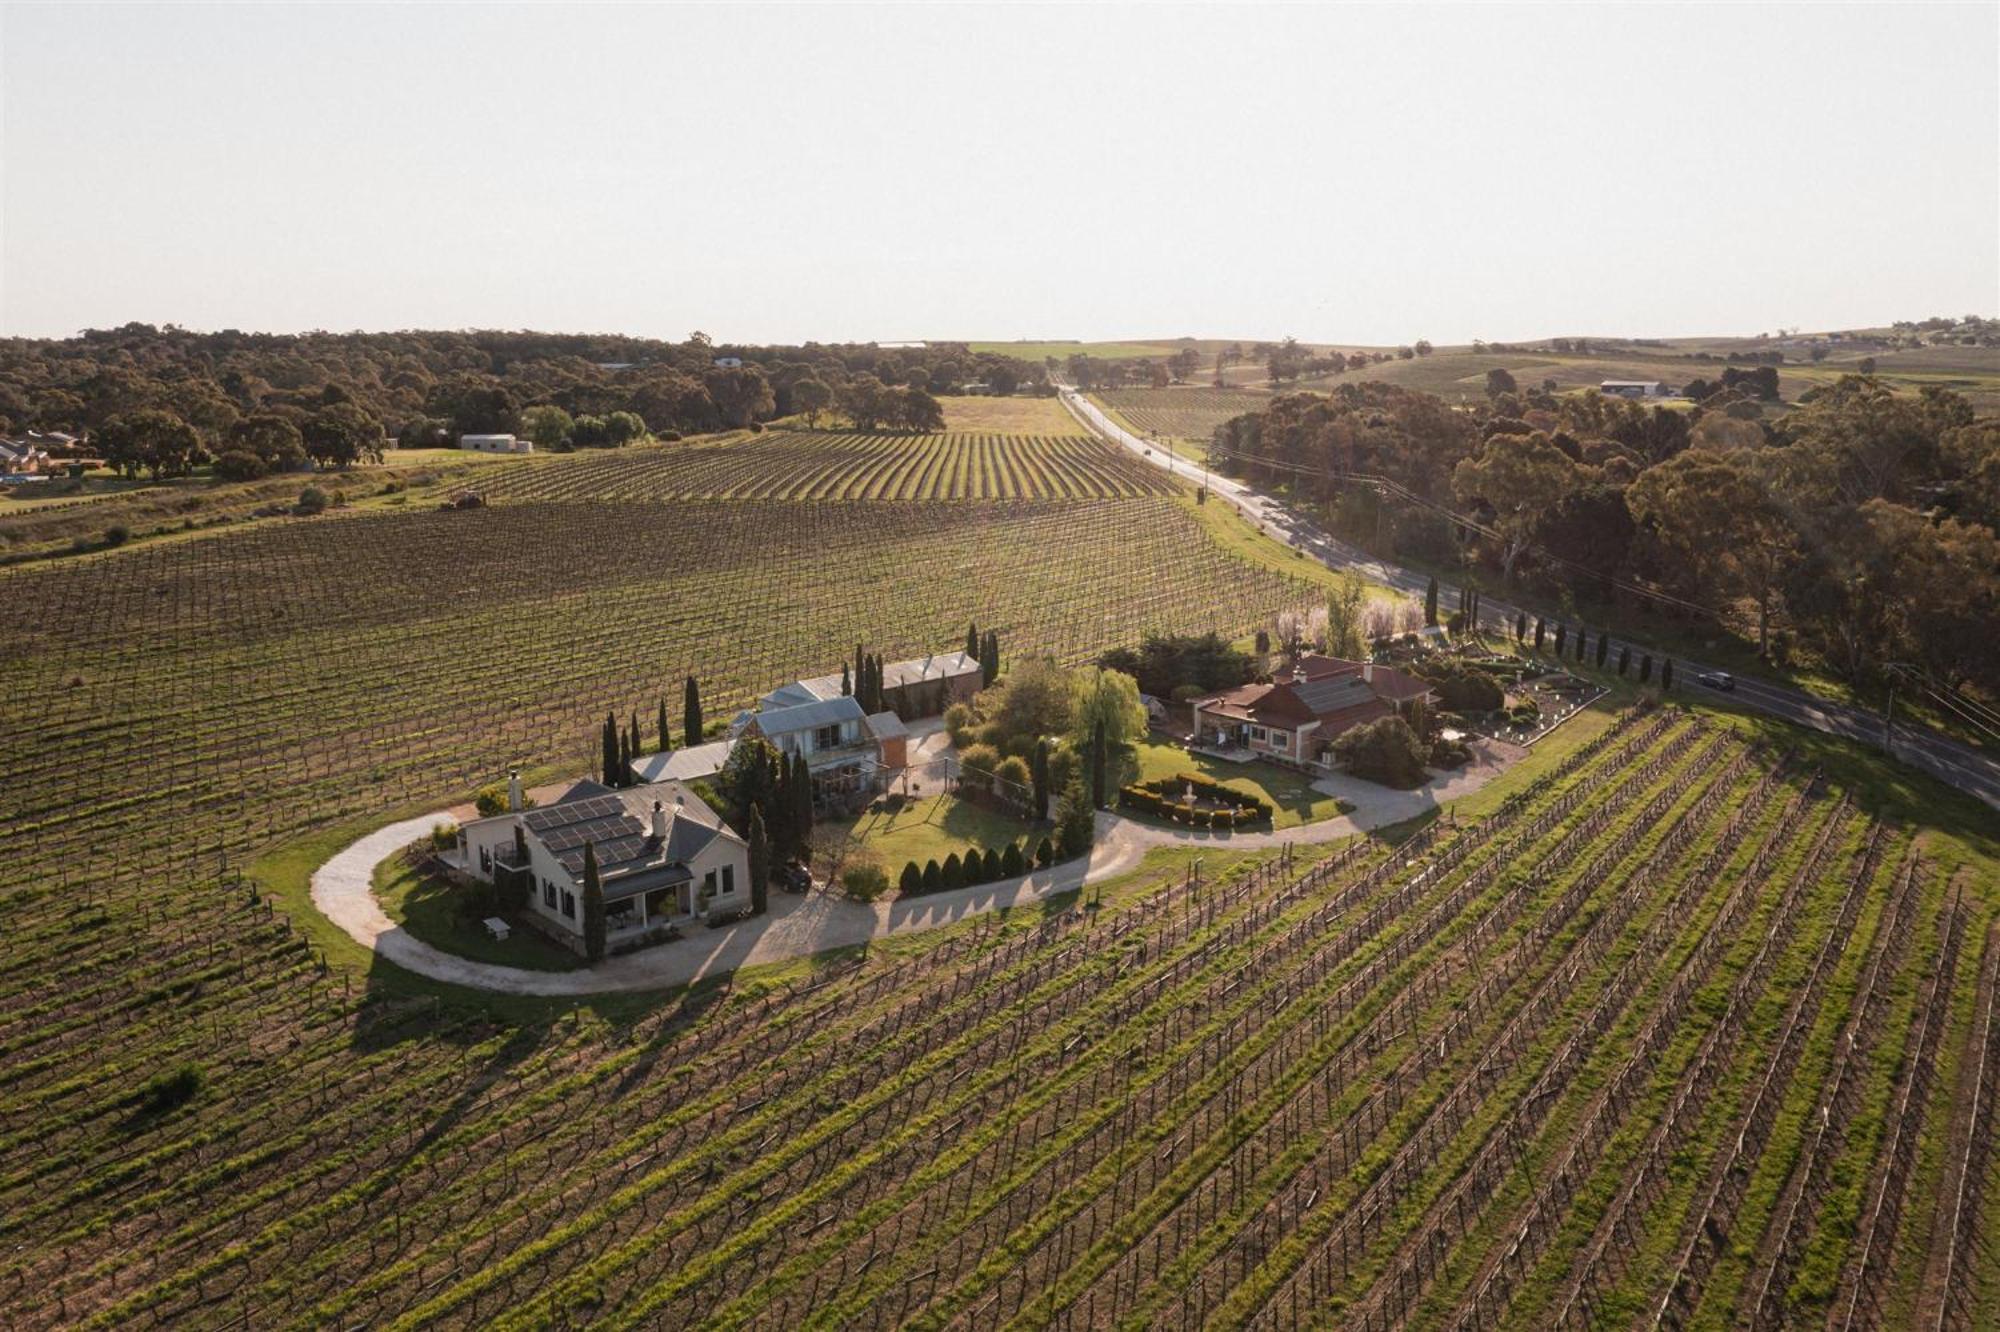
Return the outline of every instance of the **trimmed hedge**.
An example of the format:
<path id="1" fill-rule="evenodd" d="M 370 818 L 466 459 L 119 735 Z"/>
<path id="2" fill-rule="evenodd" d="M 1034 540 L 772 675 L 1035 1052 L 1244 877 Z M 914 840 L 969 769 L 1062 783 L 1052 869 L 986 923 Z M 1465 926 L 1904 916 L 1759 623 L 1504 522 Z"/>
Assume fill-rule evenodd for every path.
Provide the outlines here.
<path id="1" fill-rule="evenodd" d="M 1004 851 L 994 848 L 968 850 L 962 862 L 954 852 L 941 866 L 934 860 L 921 868 L 913 861 L 906 864 L 899 879 L 900 896 L 912 896 L 1017 877 L 1028 872 L 1032 866 L 1029 849 L 1023 844 L 1009 842 Z M 1041 843 L 1039 863 L 1045 867 L 1053 862 L 1053 848 L 1045 837 Z"/>
<path id="2" fill-rule="evenodd" d="M 1120 792 L 1122 807 L 1197 828 L 1234 828 L 1271 820 L 1274 809 L 1267 801 L 1194 774 L 1180 774 L 1175 777 L 1126 786 Z M 1193 808 L 1179 800 L 1180 794 L 1191 787 L 1197 796 L 1229 807 L 1220 809 Z"/>

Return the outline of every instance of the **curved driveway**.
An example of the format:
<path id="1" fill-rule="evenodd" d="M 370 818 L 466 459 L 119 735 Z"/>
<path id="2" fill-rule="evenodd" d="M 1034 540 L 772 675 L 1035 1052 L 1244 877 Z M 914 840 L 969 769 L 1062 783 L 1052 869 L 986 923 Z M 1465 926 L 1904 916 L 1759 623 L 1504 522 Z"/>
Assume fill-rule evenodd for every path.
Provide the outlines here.
<path id="1" fill-rule="evenodd" d="M 1272 833 L 1224 833 L 1142 824 L 1108 812 L 1098 814 L 1098 842 L 1087 860 L 1075 860 L 1023 877 L 908 899 L 863 904 L 816 892 L 802 898 L 774 893 L 768 914 L 715 929 L 697 927 L 685 937 L 568 972 L 539 971 L 481 962 L 444 951 L 410 934 L 384 913 L 371 887 L 377 866 L 455 814 L 447 810 L 404 820 L 372 832 L 336 854 L 311 875 L 311 896 L 316 907 L 351 937 L 391 963 L 430 979 L 502 993 L 556 997 L 669 988 L 755 964 L 776 962 L 900 933 L 938 928 L 984 912 L 1036 904 L 1054 895 L 1128 873 L 1155 846 L 1190 844 L 1234 851 L 1327 842 L 1407 819 L 1478 788 L 1503 769 L 1513 748 L 1494 746 L 1467 768 L 1443 775 L 1415 791 L 1394 791 L 1346 777 L 1325 778 L 1316 786 L 1356 806 L 1349 815 Z"/>

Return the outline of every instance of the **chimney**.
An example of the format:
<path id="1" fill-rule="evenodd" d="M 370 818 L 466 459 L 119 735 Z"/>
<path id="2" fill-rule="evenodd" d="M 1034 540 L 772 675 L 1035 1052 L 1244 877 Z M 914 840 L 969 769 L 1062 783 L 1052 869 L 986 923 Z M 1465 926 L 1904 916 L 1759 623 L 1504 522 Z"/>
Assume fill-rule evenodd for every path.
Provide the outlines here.
<path id="1" fill-rule="evenodd" d="M 667 835 L 667 818 L 661 801 L 655 800 L 652 807 L 651 818 L 651 835 L 656 841 L 665 842 Z"/>
<path id="2" fill-rule="evenodd" d="M 1291 679 L 1294 684 L 1304 684 L 1307 680 L 1307 674 L 1305 669 L 1302 664 L 1296 664 L 1293 669 Z"/>
<path id="3" fill-rule="evenodd" d="M 525 805 L 524 795 L 517 770 L 510 771 L 508 783 L 508 809 L 512 812 L 518 812 L 524 809 Z"/>

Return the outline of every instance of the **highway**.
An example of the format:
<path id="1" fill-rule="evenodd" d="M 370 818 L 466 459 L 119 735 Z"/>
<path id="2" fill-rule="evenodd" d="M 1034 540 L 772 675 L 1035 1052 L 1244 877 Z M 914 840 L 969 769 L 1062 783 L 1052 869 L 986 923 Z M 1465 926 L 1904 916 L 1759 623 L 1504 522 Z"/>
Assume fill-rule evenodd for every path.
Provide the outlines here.
<path id="1" fill-rule="evenodd" d="M 1428 586 L 1429 576 L 1385 562 L 1335 539 L 1274 497 L 1243 482 L 1217 474 L 1125 429 L 1073 387 L 1060 387 L 1063 403 L 1090 430 L 1196 485 L 1207 484 L 1210 494 L 1231 504 L 1268 533 L 1311 554 L 1331 568 L 1352 568 L 1381 585 L 1421 597 Z M 1881 748 L 1886 728 L 1883 716 L 1786 686 L 1737 676 L 1733 692 L 1717 696 L 1821 732 Z M 2000 809 L 2000 760 L 1929 728 L 1897 723 L 1888 739 L 1892 753 L 1902 761 Z M 1510 635 L 1517 614 L 1558 619 L 1549 609 L 1513 604 L 1492 595 L 1482 595 L 1481 626 Z M 1684 658 L 1676 658 L 1676 683 L 1698 691 L 1694 676 L 1719 669 Z M 1633 641 L 1631 650 L 1666 657 L 1661 650 Z M 1613 650 L 1628 645 L 1614 635 Z"/>

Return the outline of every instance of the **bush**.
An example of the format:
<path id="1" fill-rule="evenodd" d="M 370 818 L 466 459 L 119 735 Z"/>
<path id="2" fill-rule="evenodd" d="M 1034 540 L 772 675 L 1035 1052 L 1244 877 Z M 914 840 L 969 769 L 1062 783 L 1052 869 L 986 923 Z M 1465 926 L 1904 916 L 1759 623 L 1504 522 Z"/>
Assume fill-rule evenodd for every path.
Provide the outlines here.
<path id="1" fill-rule="evenodd" d="M 244 450 L 232 450 L 219 455 L 214 466 L 214 474 L 218 479 L 228 481 L 250 481 L 264 476 L 267 470 L 263 460 L 254 453 Z"/>
<path id="2" fill-rule="evenodd" d="M 940 881 L 941 887 L 948 890 L 964 886 L 966 879 L 964 865 L 957 853 L 953 852 L 948 855 L 942 865 Z"/>
<path id="3" fill-rule="evenodd" d="M 1020 844 L 1010 842 L 1001 858 L 1001 875 L 1008 878 L 1021 876 L 1027 872 L 1026 858 L 1023 853 Z"/>
<path id="4" fill-rule="evenodd" d="M 433 826 L 430 836 L 430 843 L 434 851 L 444 851 L 450 849 L 455 842 L 459 832 L 458 825 L 449 821 L 442 821 Z"/>
<path id="5" fill-rule="evenodd" d="M 1457 712 L 1486 712 L 1503 707 L 1505 699 L 1504 691 L 1495 680 L 1480 672 L 1454 672 L 1435 681 L 1440 701 L 1446 709 Z"/>
<path id="6" fill-rule="evenodd" d="M 930 859 L 923 869 L 920 884 L 922 892 L 929 893 L 939 891 L 943 886 L 943 873 L 936 859 Z"/>
<path id="7" fill-rule="evenodd" d="M 315 515 L 323 512 L 330 502 L 324 491 L 316 486 L 306 486 L 301 493 L 294 511 L 301 515 Z"/>
<path id="8" fill-rule="evenodd" d="M 990 847 L 985 850 L 982 860 L 983 882 L 990 882 L 999 879 L 1003 873 L 1001 853 Z"/>
<path id="9" fill-rule="evenodd" d="M 102 538 L 102 545 L 109 547 L 115 547 L 124 545 L 130 538 L 130 531 L 127 526 L 120 524 L 115 524 L 105 529 Z"/>
<path id="10" fill-rule="evenodd" d="M 1185 684 L 1174 687 L 1171 697 L 1174 702 L 1181 703 L 1187 703 L 1206 696 L 1210 692 L 1198 685 L 1192 684 Z"/>
<path id="11" fill-rule="evenodd" d="M 1040 841 L 1036 854 L 1036 863 L 1041 867 L 1046 868 L 1054 864 L 1055 856 L 1055 848 L 1049 836 L 1044 836 Z"/>
<path id="12" fill-rule="evenodd" d="M 993 773 L 998 780 L 996 793 L 1017 800 L 1030 799 L 1032 794 L 1032 773 L 1026 760 L 1018 756 L 1008 756 L 1002 760 Z"/>
<path id="13" fill-rule="evenodd" d="M 1399 789 L 1409 789 L 1420 785 L 1426 780 L 1425 761 L 1429 752 L 1402 717 L 1392 716 L 1348 730 L 1337 738 L 1333 747 L 1335 755 L 1347 770 L 1357 776 Z"/>
<path id="14" fill-rule="evenodd" d="M 475 811 L 482 817 L 490 817 L 506 812 L 508 808 L 508 789 L 505 783 L 495 783 L 479 789 L 475 795 Z"/>
<path id="15" fill-rule="evenodd" d="M 200 1091 L 204 1083 L 204 1074 L 197 1064 L 184 1063 L 171 1071 L 159 1074 L 148 1080 L 131 1099 L 138 1101 L 139 1113 L 148 1117 L 162 1115 L 192 1100 Z"/>
<path id="16" fill-rule="evenodd" d="M 966 741 L 967 733 L 976 721 L 970 707 L 962 703 L 955 703 L 946 709 L 943 715 L 943 720 L 945 728 L 955 746 L 963 745 Z"/>
<path id="17" fill-rule="evenodd" d="M 858 864 L 847 868 L 842 872 L 841 881 L 849 896 L 861 901 L 871 901 L 888 890 L 888 879 L 883 869 L 873 864 Z M 905 871 L 906 876 L 914 866 L 908 866 Z"/>
<path id="18" fill-rule="evenodd" d="M 960 760 L 962 780 L 966 783 L 984 789 L 990 789 L 990 778 L 1001 763 L 1000 753 L 994 746 L 984 743 L 972 743 L 960 749 Z"/>
<path id="19" fill-rule="evenodd" d="M 899 880 L 899 893 L 904 896 L 915 896 L 923 891 L 923 872 L 913 860 L 906 863 Z"/>

